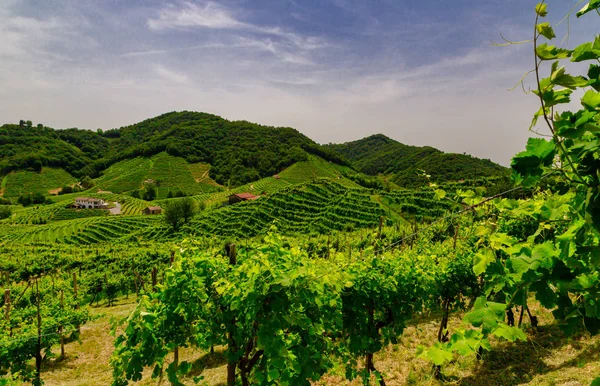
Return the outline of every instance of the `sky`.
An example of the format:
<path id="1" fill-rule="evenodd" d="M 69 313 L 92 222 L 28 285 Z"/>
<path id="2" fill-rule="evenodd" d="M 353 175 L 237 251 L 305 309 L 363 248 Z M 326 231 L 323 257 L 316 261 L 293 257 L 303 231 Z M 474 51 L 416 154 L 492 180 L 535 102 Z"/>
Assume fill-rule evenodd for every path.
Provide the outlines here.
<path id="1" fill-rule="evenodd" d="M 509 91 L 533 64 L 530 44 L 498 48 L 490 43 L 504 36 L 514 41 L 528 39 L 533 33 L 535 0 L 225 0 L 221 1 L 93 0 L 0 0 L 0 123 L 17 123 L 21 118 L 56 128 L 108 129 L 132 124 L 167 112 L 188 110 L 212 113 L 230 120 L 246 120 L 266 125 L 292 127 L 320 143 L 342 143 L 380 132 L 405 144 L 436 147 L 444 151 L 470 154 L 508 165 L 512 156 L 524 148 L 532 115 L 539 107 L 534 96 L 519 89 Z M 597 17 L 571 22 L 567 46 L 573 47 L 598 32 Z M 558 21 L 576 4 L 576 0 L 549 0 L 550 21 Z M 567 25 L 564 21 L 558 31 L 565 34 Z"/>

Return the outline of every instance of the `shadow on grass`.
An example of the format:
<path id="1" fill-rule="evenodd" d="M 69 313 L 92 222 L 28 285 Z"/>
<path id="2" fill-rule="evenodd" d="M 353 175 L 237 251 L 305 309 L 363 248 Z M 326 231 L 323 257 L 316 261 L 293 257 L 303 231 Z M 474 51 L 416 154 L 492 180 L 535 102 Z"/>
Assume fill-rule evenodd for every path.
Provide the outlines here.
<path id="1" fill-rule="evenodd" d="M 197 359 L 192 363 L 192 367 L 190 372 L 185 376 L 189 378 L 198 376 L 202 374 L 206 369 L 210 369 L 217 368 L 223 366 L 227 364 L 227 360 L 224 354 L 224 351 L 218 350 L 213 353 L 208 353 Z"/>
<path id="2" fill-rule="evenodd" d="M 558 371 L 572 367 L 580 367 L 585 363 L 593 362 L 600 360 L 600 342 L 594 344 L 584 348 L 582 344 L 575 339 L 568 339 L 556 324 L 537 327 L 538 331 L 530 333 L 530 342 L 503 343 L 500 347 L 493 348 L 491 352 L 487 353 L 484 358 L 470 376 L 460 380 L 459 384 L 476 386 L 489 385 L 516 385 L 531 382 L 536 376 Z M 569 360 L 556 365 L 548 364 L 544 359 L 552 355 L 553 351 L 570 344 L 579 352 L 577 356 Z M 447 382 L 453 379 L 446 379 Z"/>

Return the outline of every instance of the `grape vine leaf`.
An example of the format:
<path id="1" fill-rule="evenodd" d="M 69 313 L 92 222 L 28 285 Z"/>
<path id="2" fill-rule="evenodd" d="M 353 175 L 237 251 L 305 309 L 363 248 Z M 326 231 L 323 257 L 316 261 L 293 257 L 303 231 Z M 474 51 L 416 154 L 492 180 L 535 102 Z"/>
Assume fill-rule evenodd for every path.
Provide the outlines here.
<path id="1" fill-rule="evenodd" d="M 577 17 L 581 17 L 587 13 L 599 8 L 600 8 L 600 0 L 591 0 L 583 7 L 576 13 Z"/>
<path id="2" fill-rule="evenodd" d="M 488 248 L 478 251 L 474 258 L 473 270 L 476 275 L 480 275 L 485 272 L 487 268 L 491 263 L 495 261 L 496 258 L 494 253 L 491 249 Z"/>
<path id="3" fill-rule="evenodd" d="M 588 90 L 583 96 L 581 101 L 584 106 L 592 110 L 597 110 L 600 106 L 600 92 L 597 92 L 592 90 Z"/>
<path id="4" fill-rule="evenodd" d="M 503 338 L 511 342 L 515 342 L 517 340 L 523 341 L 527 341 L 527 337 L 524 332 L 520 329 L 516 327 L 512 327 L 504 323 L 500 323 L 497 329 L 493 331 L 492 335 Z"/>
<path id="5" fill-rule="evenodd" d="M 539 17 L 543 17 L 547 16 L 547 4 L 545 3 L 538 3 L 536 6 L 535 10 L 537 15 L 541 16 Z"/>
<path id="6" fill-rule="evenodd" d="M 571 61 L 575 62 L 579 62 L 589 60 L 596 60 L 600 58 L 600 35 L 595 38 L 594 42 L 587 42 L 580 45 L 573 50 Z"/>
<path id="7" fill-rule="evenodd" d="M 544 44 L 538 45 L 536 49 L 536 54 L 540 60 L 547 60 L 564 59 L 570 57 L 572 52 L 570 50 L 556 47 L 557 46 L 548 46 L 545 42 Z"/>
<path id="8" fill-rule="evenodd" d="M 498 326 L 499 322 L 503 321 L 506 305 L 502 303 L 488 302 L 486 298 L 483 295 L 476 300 L 472 311 L 465 315 L 464 320 L 476 327 L 481 327 L 484 334 L 492 333 Z"/>
<path id="9" fill-rule="evenodd" d="M 545 37 L 550 40 L 556 37 L 556 36 L 554 31 L 549 22 L 544 22 L 536 25 L 536 29 L 540 35 L 544 36 Z"/>

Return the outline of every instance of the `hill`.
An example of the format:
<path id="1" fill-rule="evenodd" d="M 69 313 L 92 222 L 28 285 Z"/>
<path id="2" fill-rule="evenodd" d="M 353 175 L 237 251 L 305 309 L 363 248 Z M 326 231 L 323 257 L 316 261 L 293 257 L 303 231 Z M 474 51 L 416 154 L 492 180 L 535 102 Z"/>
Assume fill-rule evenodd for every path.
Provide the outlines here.
<path id="1" fill-rule="evenodd" d="M 190 164 L 210 164 L 210 177 L 219 184 L 237 186 L 275 174 L 297 162 L 307 161 L 309 153 L 341 165 L 345 163 L 337 154 L 316 143 L 293 128 L 264 126 L 244 121 L 230 121 L 211 114 L 184 111 L 168 113 L 133 125 L 110 130 L 97 132 L 77 129 L 57 130 L 40 125 L 34 126 L 29 121 L 16 125 L 7 124 L 0 127 L 0 173 L 4 175 L 21 170 L 40 172 L 43 167 L 61 168 L 76 177 L 88 176 L 100 177 L 107 168 L 121 161 L 134 159 L 138 157 L 151 157 L 164 152 L 171 156 L 180 157 Z"/>
<path id="2" fill-rule="evenodd" d="M 507 169 L 486 159 L 481 159 L 468 155 L 449 153 L 445 153 L 432 147 L 420 147 L 405 145 L 381 134 L 377 134 L 356 141 L 339 144 L 329 144 L 324 146 L 338 153 L 353 164 L 360 171 L 369 175 L 385 174 L 390 176 L 392 182 L 405 187 L 412 187 L 422 185 L 428 181 L 422 176 L 423 172 L 431 176 L 430 180 L 434 182 L 454 181 L 482 177 L 502 176 L 508 173 Z"/>

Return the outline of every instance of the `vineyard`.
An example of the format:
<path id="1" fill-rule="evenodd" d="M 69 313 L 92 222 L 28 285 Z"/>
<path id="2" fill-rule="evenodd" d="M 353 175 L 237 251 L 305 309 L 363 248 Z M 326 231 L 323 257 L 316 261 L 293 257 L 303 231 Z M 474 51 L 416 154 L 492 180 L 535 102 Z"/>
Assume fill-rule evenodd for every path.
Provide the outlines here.
<path id="1" fill-rule="evenodd" d="M 76 183 L 76 179 L 62 169 L 44 168 L 39 172 L 25 171 L 21 171 L 9 174 L 5 176 L 2 182 L 2 186 L 5 187 L 3 197 L 15 198 L 25 193 L 40 193 L 47 195 L 50 190 L 61 188 L 66 185 L 70 185 Z"/>
<path id="2" fill-rule="evenodd" d="M 510 179 L 500 171 L 492 177 L 441 181 L 423 171 L 409 178 L 427 183 L 409 188 L 388 182 L 389 174 L 364 175 L 337 155 L 299 137 L 279 149 L 262 136 L 295 135 L 292 129 L 257 128 L 244 122 L 234 124 L 241 136 L 284 154 L 272 176 L 274 166 L 242 147 L 233 165 L 203 146 L 204 140 L 212 143 L 216 129 L 188 133 L 184 148 L 177 149 L 174 143 L 134 148 L 134 158 L 116 162 L 95 177 L 83 176 L 88 191 L 50 197 L 50 189 L 78 182 L 63 169 L 11 170 L 18 164 L 6 161 L 2 189 L 5 198 L 40 192 L 44 201 L 32 205 L 3 200 L 0 224 L 0 280 L 4 293 L 0 300 L 0 385 L 194 385 L 232 386 L 435 385 L 600 385 L 600 65 L 600 37 L 571 49 L 547 45 L 557 36 L 547 18 L 549 6 L 543 1 L 535 7 L 534 37 L 530 42 L 535 60 L 533 96 L 540 102 L 531 129 L 546 130 L 546 137 L 530 138 L 523 151 L 513 156 Z M 166 120 L 187 127 L 175 113 L 100 137 L 66 130 L 64 135 L 96 137 L 100 152 L 120 137 L 152 133 L 158 142 Z M 365 143 L 352 142 L 345 151 L 354 158 L 373 151 L 369 144 L 392 141 L 384 136 L 374 136 Z M 109 205 L 100 209 L 76 209 L 72 201 L 79 196 L 102 199 Z M 600 0 L 584 2 L 576 17 L 596 17 L 600 12 Z M 577 91 L 582 103 L 579 111 L 558 111 Z M 588 67 L 581 75 L 570 75 L 560 62 L 578 63 L 573 69 Z M 219 117 L 190 114 L 205 126 Z M 209 153 L 216 161 L 200 162 L 201 156 L 188 153 L 193 148 L 199 154 Z M 157 191 L 150 197 L 139 192 L 149 187 Z M 260 175 L 250 164 L 261 164 Z"/>

